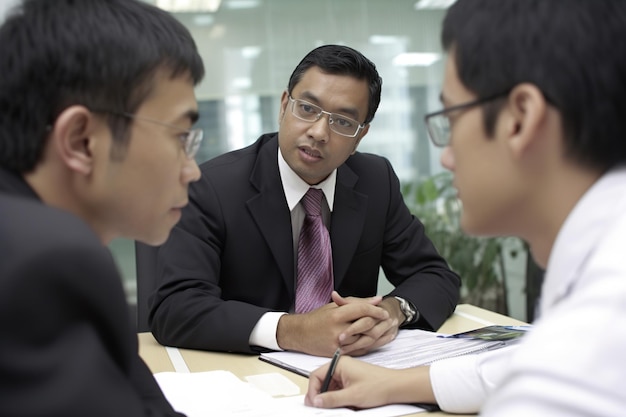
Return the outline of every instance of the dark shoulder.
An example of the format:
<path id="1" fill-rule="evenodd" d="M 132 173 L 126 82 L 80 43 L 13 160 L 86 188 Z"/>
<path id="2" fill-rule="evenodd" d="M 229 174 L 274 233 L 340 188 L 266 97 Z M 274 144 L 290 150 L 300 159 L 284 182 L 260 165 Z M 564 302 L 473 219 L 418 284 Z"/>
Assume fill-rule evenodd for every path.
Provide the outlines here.
<path id="1" fill-rule="evenodd" d="M 103 246 L 93 231 L 83 220 L 68 212 L 48 206 L 37 200 L 4 194 L 0 194 L 0 241 L 10 240 L 15 249 L 23 250 L 28 247 L 39 246 L 54 246 L 75 245 L 99 248 Z"/>
<path id="2" fill-rule="evenodd" d="M 83 220 L 67 212 L 48 206 L 37 200 L 0 194 L 0 249 L 3 259 L 0 263 L 0 281 L 8 292 L 0 295 L 0 300 L 7 297 L 20 299 L 25 303 L 45 305 L 49 308 L 51 329 L 62 320 L 59 312 L 83 308 L 86 304 L 95 311 L 112 311 L 116 319 L 124 316 L 126 309 L 123 289 L 118 270 L 109 250 Z"/>
<path id="3" fill-rule="evenodd" d="M 200 167 L 203 175 L 207 172 L 221 171 L 228 170 L 235 165 L 239 166 L 243 164 L 246 165 L 253 166 L 258 155 L 265 146 L 275 146 L 277 150 L 277 133 L 269 133 L 261 136 L 253 143 L 245 147 L 225 153 L 209 160 L 201 164 Z"/>
<path id="4" fill-rule="evenodd" d="M 393 172 L 390 162 L 384 157 L 370 153 L 356 152 L 347 159 L 344 165 L 348 167 L 358 175 L 361 176 L 365 175 L 368 176 L 370 175 L 375 176 L 381 175 L 388 176 L 390 172 Z"/>
<path id="5" fill-rule="evenodd" d="M 37 200 L 2 194 L 0 198 L 0 252 L 4 258 L 0 265 L 0 273 L 4 278 L 27 279 L 34 284 L 42 281 L 49 277 L 55 277 L 53 281 L 66 283 L 83 280 L 87 276 L 94 289 L 101 285 L 107 287 L 114 281 L 119 286 L 119 273 L 109 250 L 99 239 L 90 227 L 81 219 L 68 212 L 48 206 Z"/>

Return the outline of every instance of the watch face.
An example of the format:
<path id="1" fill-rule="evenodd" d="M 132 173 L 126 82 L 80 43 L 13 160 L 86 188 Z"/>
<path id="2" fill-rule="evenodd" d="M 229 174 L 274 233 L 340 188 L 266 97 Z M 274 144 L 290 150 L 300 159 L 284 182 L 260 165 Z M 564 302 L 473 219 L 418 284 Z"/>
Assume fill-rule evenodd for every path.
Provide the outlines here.
<path id="1" fill-rule="evenodd" d="M 395 297 L 399 302 L 400 304 L 400 308 L 405 317 L 405 320 L 403 324 L 410 323 L 414 320 L 416 313 L 415 309 L 414 309 L 408 301 L 400 297 Z"/>

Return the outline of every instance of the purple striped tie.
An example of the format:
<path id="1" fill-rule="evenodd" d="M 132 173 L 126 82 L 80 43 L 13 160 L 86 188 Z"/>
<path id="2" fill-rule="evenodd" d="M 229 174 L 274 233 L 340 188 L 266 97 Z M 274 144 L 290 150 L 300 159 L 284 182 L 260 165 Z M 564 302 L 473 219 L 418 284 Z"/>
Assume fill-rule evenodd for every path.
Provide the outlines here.
<path id="1" fill-rule="evenodd" d="M 306 214 L 301 231 L 298 246 L 297 284 L 295 309 L 296 313 L 305 313 L 328 303 L 333 289 L 332 257 L 329 233 L 323 223 L 321 213 L 322 190 L 310 188 L 301 201 Z"/>

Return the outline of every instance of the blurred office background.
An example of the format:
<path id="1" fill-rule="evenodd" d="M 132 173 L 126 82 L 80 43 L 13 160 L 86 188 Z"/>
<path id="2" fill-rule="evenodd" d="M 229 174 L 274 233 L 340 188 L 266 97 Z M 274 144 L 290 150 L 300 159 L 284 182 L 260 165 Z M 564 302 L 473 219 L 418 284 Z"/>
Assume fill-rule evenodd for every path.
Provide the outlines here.
<path id="1" fill-rule="evenodd" d="M 402 183 L 411 183 L 442 171 L 439 162 L 440 150 L 430 144 L 423 121 L 423 114 L 440 109 L 439 96 L 444 63 L 439 36 L 442 19 L 446 8 L 455 0 L 144 0 L 172 12 L 193 34 L 205 63 L 207 75 L 196 91 L 201 117 L 197 125 L 204 129 L 205 138 L 196 160 L 200 163 L 222 153 L 251 144 L 261 133 L 276 131 L 280 97 L 294 68 L 305 54 L 315 47 L 330 43 L 347 45 L 359 50 L 376 64 L 383 79 L 382 101 L 368 134 L 358 147 L 360 151 L 380 154 L 390 159 Z M 525 291 L 525 255 L 506 261 L 509 315 L 526 320 Z M 130 304 L 136 301 L 136 278 L 133 241 L 118 238 L 109 245 L 121 269 Z M 0 17 L 4 9 L 14 0 L 1 0 Z M 380 293 L 387 293 L 389 285 L 383 278 Z"/>

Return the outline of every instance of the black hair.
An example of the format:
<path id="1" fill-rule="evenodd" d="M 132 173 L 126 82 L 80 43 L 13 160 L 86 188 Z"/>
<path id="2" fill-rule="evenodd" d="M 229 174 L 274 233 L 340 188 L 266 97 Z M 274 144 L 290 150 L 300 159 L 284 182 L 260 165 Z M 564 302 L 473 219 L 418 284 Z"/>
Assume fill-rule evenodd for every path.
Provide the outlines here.
<path id="1" fill-rule="evenodd" d="M 13 9 L 0 29 L 0 143 L 0 166 L 18 172 L 26 172 L 33 169 L 41 157 L 48 130 L 62 111 L 72 105 L 83 105 L 91 109 L 133 113 L 145 99 L 153 87 L 154 78 L 158 71 L 167 71 L 171 77 L 188 75 L 195 86 L 204 77 L 204 66 L 189 31 L 169 13 L 138 0 L 27 0 Z M 129 119 L 109 115 L 108 120 L 116 145 L 126 146 L 129 139 Z"/>
<path id="2" fill-rule="evenodd" d="M 541 90 L 547 101 L 561 113 L 568 156 L 585 165 L 605 170 L 626 161 L 626 0 L 458 0 L 448 11 L 443 23 L 442 40 L 444 49 L 452 54 L 459 77 L 464 86 L 481 98 L 508 91 L 520 83 L 531 83 Z M 495 116 L 503 104 L 502 100 L 485 107 L 485 126 L 489 136 L 493 133 Z"/>
<path id="3" fill-rule="evenodd" d="M 375 64 L 358 51 L 350 47 L 338 45 L 325 45 L 316 48 L 309 52 L 300 62 L 296 67 L 290 77 L 287 90 L 291 94 L 295 86 L 301 79 L 304 73 L 312 67 L 317 67 L 324 73 L 335 75 L 345 75 L 353 77 L 360 80 L 364 79 L 368 82 L 369 90 L 369 94 L 368 111 L 364 123 L 368 123 L 372 121 L 380 102 L 382 85 L 382 79 L 377 72 Z"/>

